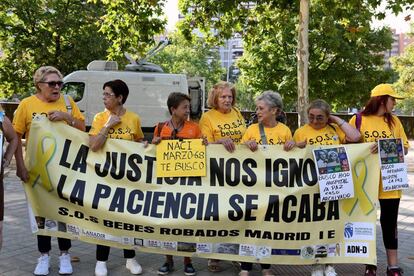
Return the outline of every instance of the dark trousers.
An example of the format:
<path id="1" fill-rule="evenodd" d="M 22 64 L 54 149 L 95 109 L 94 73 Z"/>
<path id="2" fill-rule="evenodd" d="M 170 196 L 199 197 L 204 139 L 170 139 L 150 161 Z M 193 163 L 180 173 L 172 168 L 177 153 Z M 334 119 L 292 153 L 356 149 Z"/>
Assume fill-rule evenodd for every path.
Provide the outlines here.
<path id="1" fill-rule="evenodd" d="M 96 260 L 106 262 L 108 259 L 110 251 L 110 247 L 109 246 L 101 245 L 98 244 L 96 250 Z M 130 259 L 135 257 L 135 250 L 132 250 L 124 249 L 124 258 Z"/>
<path id="2" fill-rule="evenodd" d="M 45 254 L 43 253 L 48 253 L 51 249 L 51 236 L 49 236 L 37 235 L 38 245 L 38 249 L 40 253 Z M 71 240 L 69 239 L 61 238 L 57 238 L 60 251 L 68 251 L 71 247 Z"/>
<path id="3" fill-rule="evenodd" d="M 173 263 L 173 255 L 166 255 L 166 261 L 169 263 Z M 191 263 L 191 258 L 189 257 L 184 257 L 184 264 L 186 265 Z"/>
<path id="4" fill-rule="evenodd" d="M 397 224 L 398 214 L 400 199 L 396 198 L 397 199 L 379 199 L 381 210 L 380 220 L 384 245 L 386 249 L 398 249 L 398 239 Z"/>
<path id="5" fill-rule="evenodd" d="M 253 263 L 247 262 L 241 262 L 241 270 L 251 271 L 253 266 Z M 269 264 L 260 264 L 261 268 L 264 269 L 270 269 L 271 265 Z"/>

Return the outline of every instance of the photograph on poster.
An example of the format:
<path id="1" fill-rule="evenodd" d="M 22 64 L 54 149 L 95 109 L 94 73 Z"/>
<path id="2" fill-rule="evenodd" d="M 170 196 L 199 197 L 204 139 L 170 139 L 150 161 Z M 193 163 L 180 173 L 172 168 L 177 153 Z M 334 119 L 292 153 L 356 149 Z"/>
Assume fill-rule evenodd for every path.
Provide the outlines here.
<path id="1" fill-rule="evenodd" d="M 404 161 L 404 152 L 403 148 L 402 141 L 401 139 L 383 139 L 379 140 L 379 151 L 381 160 L 381 164 L 388 164 L 403 163 Z"/>
<path id="2" fill-rule="evenodd" d="M 318 149 L 314 150 L 316 160 L 316 164 L 318 169 L 319 174 L 323 174 L 334 173 L 349 171 L 349 163 L 345 148 L 343 147 L 336 147 L 338 148 L 322 149 Z"/>

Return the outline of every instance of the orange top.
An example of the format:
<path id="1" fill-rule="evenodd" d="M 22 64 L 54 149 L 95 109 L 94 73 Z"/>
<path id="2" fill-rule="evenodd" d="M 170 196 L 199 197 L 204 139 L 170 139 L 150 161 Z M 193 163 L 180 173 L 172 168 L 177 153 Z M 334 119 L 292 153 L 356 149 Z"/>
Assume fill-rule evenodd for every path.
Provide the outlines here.
<path id="1" fill-rule="evenodd" d="M 177 139 L 193 139 L 202 138 L 202 134 L 198 124 L 190 121 L 185 121 L 183 127 L 178 131 L 176 135 Z M 165 122 L 163 126 L 159 135 L 157 134 L 159 133 L 158 129 L 159 123 L 155 128 L 154 133 L 154 137 L 160 137 L 163 139 L 172 139 L 173 129 L 169 126 L 168 122 Z"/>

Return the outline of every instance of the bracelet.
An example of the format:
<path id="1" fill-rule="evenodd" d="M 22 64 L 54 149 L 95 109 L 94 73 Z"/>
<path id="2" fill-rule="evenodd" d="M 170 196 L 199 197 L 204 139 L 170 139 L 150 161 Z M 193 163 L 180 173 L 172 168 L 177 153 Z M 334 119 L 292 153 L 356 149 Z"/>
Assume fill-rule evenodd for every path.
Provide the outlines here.
<path id="1" fill-rule="evenodd" d="M 343 119 L 341 123 L 340 122 L 339 127 L 341 127 L 346 121 Z"/>

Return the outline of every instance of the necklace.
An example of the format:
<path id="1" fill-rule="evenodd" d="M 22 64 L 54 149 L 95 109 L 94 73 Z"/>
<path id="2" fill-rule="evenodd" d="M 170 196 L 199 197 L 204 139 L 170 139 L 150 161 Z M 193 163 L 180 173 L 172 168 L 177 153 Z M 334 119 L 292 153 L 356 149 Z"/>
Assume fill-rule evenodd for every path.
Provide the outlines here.
<path id="1" fill-rule="evenodd" d="M 173 129 L 172 134 L 172 139 L 176 139 L 177 137 L 178 132 L 183 128 L 184 124 L 184 122 L 183 122 L 176 127 L 176 125 L 175 127 L 173 122 L 172 118 L 169 122 Z"/>

